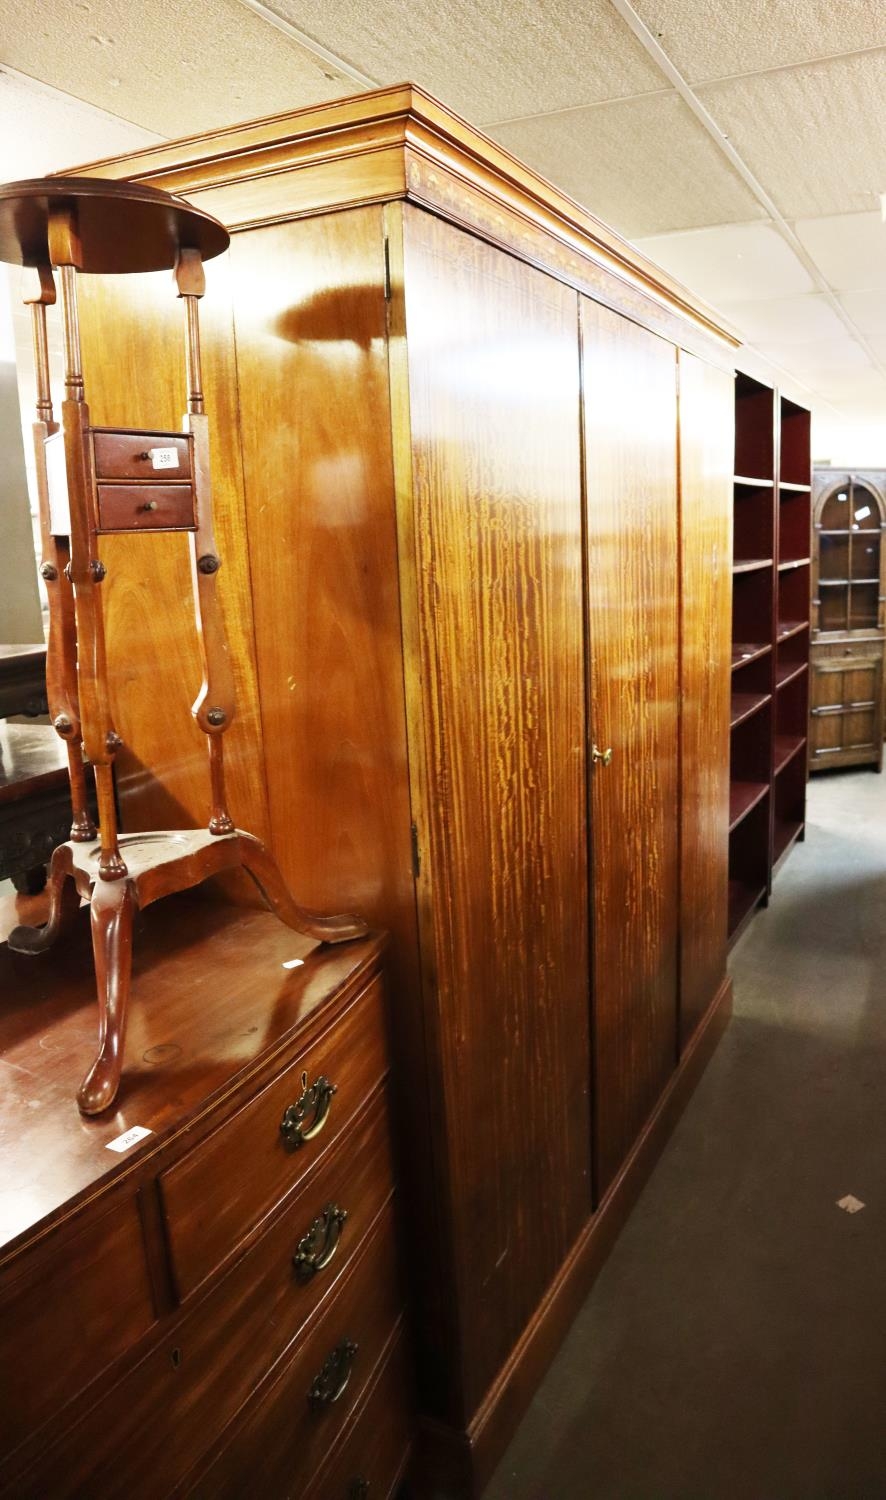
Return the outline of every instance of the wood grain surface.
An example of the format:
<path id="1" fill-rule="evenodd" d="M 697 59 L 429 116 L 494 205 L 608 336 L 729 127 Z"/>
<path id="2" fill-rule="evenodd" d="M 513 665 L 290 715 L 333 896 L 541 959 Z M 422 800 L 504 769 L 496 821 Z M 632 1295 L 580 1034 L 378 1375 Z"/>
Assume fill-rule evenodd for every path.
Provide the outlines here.
<path id="1" fill-rule="evenodd" d="M 238 235 L 232 250 L 241 425 L 256 643 L 273 852 L 297 899 L 316 910 L 354 910 L 403 934 L 405 911 L 413 901 L 387 370 L 382 211 L 367 210 Z"/>
<path id="2" fill-rule="evenodd" d="M 680 945 L 679 1047 L 681 1052 L 717 992 L 725 974 L 728 891 L 731 535 L 734 426 L 733 377 L 681 350 L 679 396 L 681 627 L 680 706 L 681 760 Z"/>
<path id="3" fill-rule="evenodd" d="M 678 652 L 677 423 L 676 350 L 672 345 L 584 298 L 581 307 L 584 387 L 588 591 L 591 670 L 591 737 L 601 749 L 613 749 L 612 764 L 594 768 L 592 781 L 594 967 L 595 1193 L 602 1198 L 675 1067 L 678 891 Z"/>
<path id="4" fill-rule="evenodd" d="M 434 932 L 423 934 L 430 975 L 426 999 L 436 1007 L 448 1122 L 454 1253 L 460 1305 L 463 1400 L 470 1413 L 523 1329 L 589 1211 L 587 906 L 581 528 L 576 298 L 569 290 L 428 215 L 408 209 L 405 220 L 406 329 L 413 450 L 413 493 L 424 718 L 412 730 L 425 767 L 423 802 L 416 812 L 422 856 L 420 882 L 432 891 Z"/>

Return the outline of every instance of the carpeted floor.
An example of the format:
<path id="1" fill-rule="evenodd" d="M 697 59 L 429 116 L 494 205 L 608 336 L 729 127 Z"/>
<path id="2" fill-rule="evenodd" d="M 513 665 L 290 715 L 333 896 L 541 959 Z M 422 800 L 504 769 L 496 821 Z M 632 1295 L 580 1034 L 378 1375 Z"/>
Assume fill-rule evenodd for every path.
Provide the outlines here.
<path id="1" fill-rule="evenodd" d="M 865 769 L 815 778 L 810 785 L 808 840 L 793 851 L 777 878 L 770 909 L 760 913 L 732 954 L 736 1015 L 628 1224 L 495 1475 L 483 1500 L 886 1500 L 886 778 Z M 866 1205 L 852 1216 L 835 1205 L 848 1193 Z"/>

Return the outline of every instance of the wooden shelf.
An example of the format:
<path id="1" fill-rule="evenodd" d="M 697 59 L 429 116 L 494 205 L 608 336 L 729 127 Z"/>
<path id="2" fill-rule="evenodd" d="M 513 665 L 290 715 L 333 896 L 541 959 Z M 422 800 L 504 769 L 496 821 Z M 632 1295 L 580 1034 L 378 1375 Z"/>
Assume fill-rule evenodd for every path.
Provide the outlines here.
<path id="1" fill-rule="evenodd" d="M 771 478 L 767 479 L 750 477 L 741 475 L 734 475 L 733 482 L 736 487 L 757 489 L 762 488 L 774 489 L 774 480 Z"/>
<path id="2" fill-rule="evenodd" d="M 734 575 L 755 572 L 771 568 L 773 564 L 773 558 L 768 558 L 738 561 L 734 562 L 732 571 Z"/>
<path id="3" fill-rule="evenodd" d="M 763 643 L 750 643 L 746 644 L 740 643 L 734 644 L 732 648 L 732 671 L 758 659 L 770 652 L 772 648 L 769 642 Z"/>
<path id="4" fill-rule="evenodd" d="M 778 486 L 779 490 L 787 491 L 793 493 L 800 493 L 811 494 L 811 485 L 807 484 L 801 484 L 780 480 Z"/>
<path id="5" fill-rule="evenodd" d="M 730 833 L 769 792 L 769 782 L 733 781 L 730 786 L 730 816 L 729 829 Z"/>
<path id="6" fill-rule="evenodd" d="M 850 581 L 848 578 L 844 579 L 826 579 L 818 578 L 819 588 L 824 587 L 836 587 L 838 586 L 847 587 Z"/>
<path id="7" fill-rule="evenodd" d="M 802 821 L 794 821 L 777 819 L 775 823 L 773 843 L 773 871 L 780 864 L 804 831 L 806 824 Z"/>
<path id="8" fill-rule="evenodd" d="M 788 639 L 796 635 L 809 628 L 809 623 L 807 619 L 803 621 L 784 621 L 778 623 L 776 639 L 778 643 Z"/>
<path id="9" fill-rule="evenodd" d="M 808 663 L 804 661 L 799 663 L 791 662 L 777 664 L 775 674 L 775 682 L 776 690 L 780 689 L 804 673 L 808 671 Z"/>
<path id="10" fill-rule="evenodd" d="M 766 896 L 766 887 L 730 879 L 728 891 L 728 929 L 730 941 L 734 942 L 747 924 L 756 909 Z"/>
<path id="11" fill-rule="evenodd" d="M 776 777 L 784 768 L 806 745 L 806 737 L 802 735 L 777 735 L 775 739 L 774 764 L 774 773 Z"/>
<path id="12" fill-rule="evenodd" d="M 810 565 L 811 558 L 807 556 L 805 557 L 785 560 L 778 563 L 778 572 L 784 572 Z"/>
<path id="13" fill-rule="evenodd" d="M 730 728 L 734 728 L 739 724 L 750 718 L 771 701 L 771 695 L 767 693 L 733 692 L 731 698 Z"/>

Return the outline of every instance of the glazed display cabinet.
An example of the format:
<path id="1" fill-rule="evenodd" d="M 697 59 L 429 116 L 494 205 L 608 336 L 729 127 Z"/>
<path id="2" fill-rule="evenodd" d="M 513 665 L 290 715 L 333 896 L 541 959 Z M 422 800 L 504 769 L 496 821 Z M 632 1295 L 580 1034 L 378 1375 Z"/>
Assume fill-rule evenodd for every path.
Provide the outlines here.
<path id="1" fill-rule="evenodd" d="M 881 770 L 883 750 L 884 559 L 883 530 L 886 525 L 886 471 L 849 472 L 819 467 L 815 471 L 814 581 L 811 708 L 810 723 L 810 769 L 867 764 Z"/>

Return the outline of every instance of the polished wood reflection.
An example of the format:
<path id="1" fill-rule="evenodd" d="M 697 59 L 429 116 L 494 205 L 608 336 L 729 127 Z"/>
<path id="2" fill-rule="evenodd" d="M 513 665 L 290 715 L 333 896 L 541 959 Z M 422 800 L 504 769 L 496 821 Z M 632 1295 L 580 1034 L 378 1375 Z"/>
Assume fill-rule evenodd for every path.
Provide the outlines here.
<path id="1" fill-rule="evenodd" d="M 473 1408 L 516 1340 L 589 1211 L 587 947 L 581 512 L 578 431 L 579 380 L 575 294 L 430 216 L 409 211 L 405 227 L 406 308 L 421 663 L 426 684 L 425 715 L 416 749 L 425 760 L 426 796 L 416 819 L 427 864 L 422 876 L 434 892 L 433 933 L 427 933 L 450 1133 L 454 1243 L 462 1306 L 462 1378 L 467 1411 Z"/>
<path id="2" fill-rule="evenodd" d="M 676 351 L 672 345 L 584 298 L 582 312 L 591 700 L 590 733 L 597 746 L 612 750 L 612 764 L 594 767 L 592 805 L 593 840 L 595 1131 L 596 1193 L 605 1193 L 675 1066 L 678 889 L 678 675 L 677 420 Z"/>

